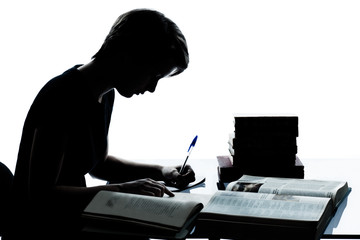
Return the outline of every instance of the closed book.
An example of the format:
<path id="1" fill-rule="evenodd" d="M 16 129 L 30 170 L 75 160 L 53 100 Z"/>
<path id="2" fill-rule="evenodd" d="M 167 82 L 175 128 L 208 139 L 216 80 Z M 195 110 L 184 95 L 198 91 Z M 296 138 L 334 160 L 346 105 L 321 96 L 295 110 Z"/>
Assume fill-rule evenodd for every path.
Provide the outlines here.
<path id="1" fill-rule="evenodd" d="M 251 135 L 249 136 L 258 135 L 278 135 L 285 134 L 296 137 L 299 135 L 298 128 L 298 116 L 234 116 L 234 124 L 236 136 L 246 136 Z"/>
<path id="2" fill-rule="evenodd" d="M 232 156 L 227 155 L 225 156 L 217 156 L 218 162 L 218 173 L 219 181 L 226 182 L 230 182 L 240 178 L 243 174 L 264 176 L 275 177 L 300 178 L 304 178 L 304 166 L 300 159 L 296 156 L 293 166 L 289 166 L 273 164 L 271 164 L 270 160 L 268 164 L 263 164 L 259 163 L 252 166 L 243 165 L 241 164 L 237 165 L 233 165 Z"/>
<path id="3" fill-rule="evenodd" d="M 230 137 L 228 142 L 230 146 L 244 146 L 249 147 L 253 146 L 270 147 L 276 147 L 297 146 L 297 138 L 295 137 L 286 135 L 282 136 L 259 135 L 257 136 L 242 136 L 238 138 L 235 138 L 235 133 L 231 139 Z"/>
<path id="4" fill-rule="evenodd" d="M 251 146 L 247 145 L 248 146 L 240 145 L 236 145 L 232 146 L 229 146 L 229 150 L 230 148 L 233 154 L 258 156 L 277 155 L 281 155 L 296 154 L 298 151 L 297 146 L 283 146 L 279 145 L 267 146 L 259 146 L 255 145 Z"/>
<path id="5" fill-rule="evenodd" d="M 234 114 L 234 122 L 237 126 L 242 127 L 251 127 L 255 126 L 270 127 L 268 128 L 281 126 L 290 127 L 297 127 L 298 125 L 298 116 L 292 115 L 281 115 L 275 114 L 269 115 L 261 114 L 257 115 L 245 114 L 247 115 L 241 114 Z"/>

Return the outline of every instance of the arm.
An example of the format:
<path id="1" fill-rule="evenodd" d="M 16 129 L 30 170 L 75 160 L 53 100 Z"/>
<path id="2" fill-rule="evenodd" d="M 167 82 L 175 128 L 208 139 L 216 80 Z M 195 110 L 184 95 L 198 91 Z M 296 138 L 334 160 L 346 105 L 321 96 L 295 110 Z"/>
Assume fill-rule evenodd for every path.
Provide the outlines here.
<path id="1" fill-rule="evenodd" d="M 66 145 L 67 137 L 64 133 L 60 133 L 56 130 L 44 129 L 35 129 L 32 144 L 32 148 L 30 157 L 28 183 L 28 197 L 30 201 L 38 201 L 42 199 L 48 199 L 50 197 L 55 199 L 59 202 L 68 203 L 70 202 L 76 205 L 85 206 L 99 190 L 119 191 L 119 187 L 112 185 L 100 186 L 91 188 L 72 186 L 62 186 L 58 185 L 58 179 L 60 175 L 66 149 Z"/>
<path id="2" fill-rule="evenodd" d="M 166 193 L 172 195 L 164 186 L 150 179 L 142 179 L 136 182 L 125 183 L 121 184 L 115 184 L 92 187 L 64 186 L 58 185 L 58 179 L 60 174 L 66 151 L 66 146 L 67 136 L 55 130 L 43 129 L 36 129 L 33 137 L 32 148 L 29 167 L 28 186 L 28 197 L 30 201 L 37 202 L 43 202 L 44 199 L 50 199 L 54 206 L 61 203 L 61 206 L 73 206 L 79 209 L 83 209 L 99 190 L 130 192 L 134 193 L 158 196 L 162 196 Z"/>
<path id="3" fill-rule="evenodd" d="M 111 182 L 121 183 L 122 182 L 133 181 L 137 179 L 150 178 L 159 181 L 172 182 L 174 185 L 179 187 L 187 185 L 195 180 L 195 174 L 191 167 L 188 164 L 185 169 L 184 174 L 180 175 L 179 173 L 181 166 L 173 167 L 164 166 L 153 164 L 146 164 L 133 162 L 111 156 L 108 156 L 104 163 L 96 167 L 90 174 L 95 177 L 101 179 Z"/>
<path id="4" fill-rule="evenodd" d="M 110 182 L 124 182 L 136 180 L 136 179 L 149 178 L 156 180 L 163 180 L 162 170 L 162 166 L 158 165 L 152 165 L 133 162 L 111 156 L 107 156 L 106 160 L 103 163 L 98 165 L 95 169 L 90 172 L 91 175 L 97 178 L 109 181 Z"/>

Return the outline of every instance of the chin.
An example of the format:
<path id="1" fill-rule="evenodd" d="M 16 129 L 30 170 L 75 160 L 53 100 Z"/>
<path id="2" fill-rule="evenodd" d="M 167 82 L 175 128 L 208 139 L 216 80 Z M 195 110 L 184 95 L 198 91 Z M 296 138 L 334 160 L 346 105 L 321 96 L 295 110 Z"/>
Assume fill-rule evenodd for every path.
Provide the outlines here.
<path id="1" fill-rule="evenodd" d="M 126 98 L 130 98 L 135 94 L 133 93 L 132 93 L 119 90 L 121 89 L 116 89 L 118 93 L 122 96 Z"/>
<path id="2" fill-rule="evenodd" d="M 130 94 L 121 94 L 122 96 L 126 98 L 130 98 L 134 96 L 134 94 L 130 93 L 132 94 L 128 93 Z"/>

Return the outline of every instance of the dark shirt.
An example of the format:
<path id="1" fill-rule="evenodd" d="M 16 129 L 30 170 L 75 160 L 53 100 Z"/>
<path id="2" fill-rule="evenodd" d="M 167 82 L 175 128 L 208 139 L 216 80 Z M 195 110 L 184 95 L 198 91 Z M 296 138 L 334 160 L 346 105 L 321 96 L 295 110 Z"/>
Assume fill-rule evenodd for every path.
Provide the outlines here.
<path id="1" fill-rule="evenodd" d="M 58 180 L 57 185 L 85 186 L 84 175 L 93 169 L 97 163 L 103 161 L 107 151 L 107 138 L 113 105 L 114 99 L 114 92 L 113 90 L 104 95 L 101 104 L 92 95 L 88 85 L 87 81 L 77 69 L 77 65 L 59 76 L 49 81 L 40 91 L 34 101 L 29 111 L 24 125 L 23 132 L 18 155 L 18 160 L 14 179 L 15 187 L 23 188 L 27 183 L 32 143 L 34 136 L 34 132 L 36 128 L 45 131 L 49 131 L 58 137 L 62 137 L 66 134 L 66 144 L 64 147 L 65 151 L 63 162 Z"/>
<path id="2" fill-rule="evenodd" d="M 57 142 L 56 139 L 66 139 L 61 147 L 64 151 L 62 165 L 55 185 L 62 186 L 77 186 L 82 187 L 86 186 L 85 179 L 85 174 L 89 173 L 96 165 L 104 161 L 107 154 L 107 138 L 114 100 L 114 91 L 112 90 L 104 95 L 101 103 L 93 96 L 89 86 L 88 81 L 77 68 L 80 66 L 76 66 L 49 81 L 41 90 L 36 97 L 29 111 L 24 124 L 15 173 L 13 187 L 15 195 L 16 210 L 21 211 L 25 210 L 29 216 L 24 224 L 29 224 L 30 219 L 34 218 L 33 214 L 42 211 L 46 212 L 46 209 L 33 209 L 32 204 L 26 205 L 29 200 L 29 191 L 28 184 L 32 145 L 36 128 L 37 129 L 47 133 L 50 137 L 49 141 Z M 40 166 L 45 166 L 40 172 L 47 171 L 45 161 L 52 161 L 51 157 L 45 159 L 41 159 Z M 62 206 L 59 211 L 71 209 L 71 206 Z"/>

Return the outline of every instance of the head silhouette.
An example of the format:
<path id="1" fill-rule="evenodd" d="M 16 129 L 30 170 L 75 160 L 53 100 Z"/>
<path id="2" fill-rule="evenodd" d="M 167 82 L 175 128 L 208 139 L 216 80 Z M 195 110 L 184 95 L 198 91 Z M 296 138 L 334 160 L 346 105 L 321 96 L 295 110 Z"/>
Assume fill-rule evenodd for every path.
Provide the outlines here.
<path id="1" fill-rule="evenodd" d="M 187 45 L 185 38 L 175 23 L 166 17 L 161 13 L 153 10 L 143 9 L 136 9 L 123 14 L 116 20 L 99 51 L 92 57 L 108 64 L 116 64 L 119 55 L 131 56 L 130 58 L 136 59 L 137 63 L 145 64 L 149 63 L 166 61 L 173 69 L 171 76 L 177 75 L 187 68 L 189 60 Z"/>

